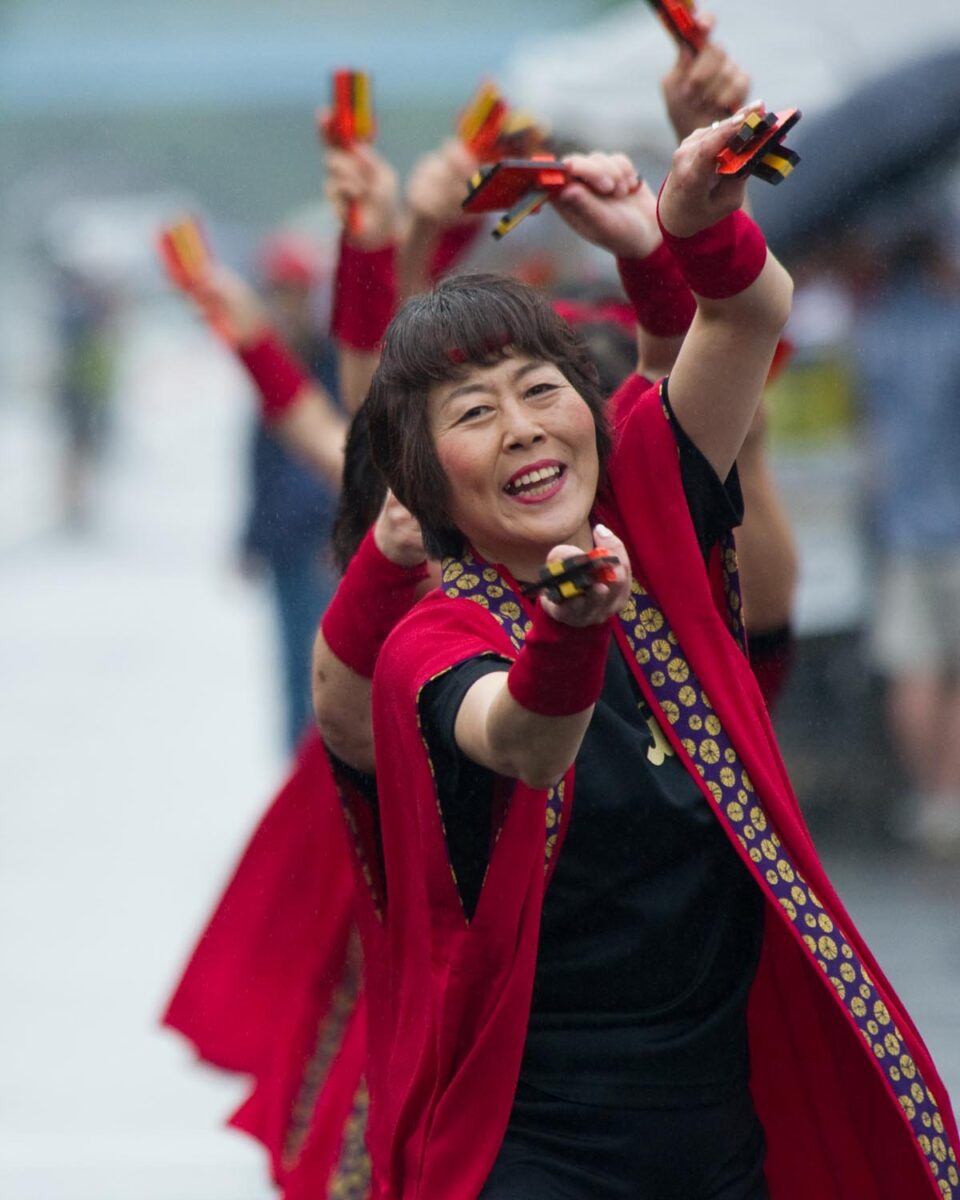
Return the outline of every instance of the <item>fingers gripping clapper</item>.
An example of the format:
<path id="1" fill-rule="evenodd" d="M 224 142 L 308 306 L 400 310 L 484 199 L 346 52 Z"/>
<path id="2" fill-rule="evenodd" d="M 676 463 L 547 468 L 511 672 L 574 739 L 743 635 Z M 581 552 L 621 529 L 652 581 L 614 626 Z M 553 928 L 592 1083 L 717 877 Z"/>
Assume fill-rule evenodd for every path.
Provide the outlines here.
<path id="1" fill-rule="evenodd" d="M 740 178 L 753 175 L 771 184 L 779 184 L 791 173 L 800 160 L 800 156 L 782 143 L 786 133 L 796 125 L 802 115 L 799 109 L 794 108 L 779 112 L 750 112 L 732 139 L 717 157 L 718 174 Z"/>
<path id="2" fill-rule="evenodd" d="M 568 164 L 548 156 L 536 157 L 529 159 L 505 159 L 478 172 L 471 181 L 469 193 L 463 203 L 464 211 L 474 214 L 506 210 L 492 233 L 498 239 L 506 235 L 526 217 L 537 211 L 554 194 L 562 190 L 570 180 Z"/>
<path id="3" fill-rule="evenodd" d="M 595 583 L 612 583 L 616 581 L 615 567 L 620 563 L 620 558 L 599 547 L 586 553 L 547 563 L 541 570 L 537 580 L 524 586 L 521 590 L 524 596 L 531 596 L 543 590 L 549 598 L 558 603 L 583 594 Z"/>

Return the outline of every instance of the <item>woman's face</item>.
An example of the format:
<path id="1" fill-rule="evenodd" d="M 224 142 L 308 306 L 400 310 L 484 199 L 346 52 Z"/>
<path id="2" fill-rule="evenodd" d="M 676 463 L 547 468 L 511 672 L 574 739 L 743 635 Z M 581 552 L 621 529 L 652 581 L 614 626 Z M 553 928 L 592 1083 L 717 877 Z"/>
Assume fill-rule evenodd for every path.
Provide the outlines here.
<path id="1" fill-rule="evenodd" d="M 451 515 L 456 526 L 486 559 L 505 563 L 519 578 L 531 578 L 554 546 L 563 543 L 592 548 L 589 517 L 597 489 L 599 472 L 594 417 L 583 399 L 554 364 L 511 354 L 492 365 L 472 367 L 465 378 L 431 385 L 428 395 L 429 422 L 438 458 L 450 487 Z"/>

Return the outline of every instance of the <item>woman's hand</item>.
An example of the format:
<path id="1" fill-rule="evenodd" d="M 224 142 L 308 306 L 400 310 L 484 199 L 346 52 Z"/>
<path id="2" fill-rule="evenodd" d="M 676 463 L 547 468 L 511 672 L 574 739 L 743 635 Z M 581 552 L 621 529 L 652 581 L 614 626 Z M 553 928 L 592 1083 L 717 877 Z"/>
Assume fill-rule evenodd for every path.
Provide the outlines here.
<path id="1" fill-rule="evenodd" d="M 252 287 L 237 274 L 218 264 L 213 266 L 195 286 L 190 294 L 205 321 L 234 346 L 241 349 L 254 343 L 265 333 L 270 323 L 266 309 Z"/>
<path id="2" fill-rule="evenodd" d="M 405 192 L 406 204 L 413 219 L 436 226 L 441 229 L 478 219 L 463 212 L 462 204 L 468 193 L 469 181 L 478 168 L 478 161 L 459 139 L 449 139 L 418 160 L 407 181 Z"/>
<path id="3" fill-rule="evenodd" d="M 399 234 L 398 177 L 393 167 L 369 145 L 359 144 L 349 149 L 325 147 L 326 182 L 325 192 L 343 224 L 347 225 L 349 211 L 353 206 L 358 211 L 357 232 L 350 232 L 350 241 L 361 249 L 377 249 L 396 242 Z M 322 116 L 318 116 L 318 127 L 322 129 Z"/>
<path id="4" fill-rule="evenodd" d="M 388 560 L 401 567 L 414 567 L 425 561 L 427 556 L 424 548 L 419 524 L 409 511 L 396 498 L 388 489 L 382 509 L 374 525 L 374 540 L 379 550 Z"/>
<path id="5" fill-rule="evenodd" d="M 687 47 L 682 48 L 674 65 L 660 81 L 668 116 L 680 142 L 695 130 L 740 109 L 747 101 L 751 79 L 720 46 L 710 40 L 696 56 Z M 712 31 L 714 17 L 701 17 L 697 18 Z"/>
<path id="6" fill-rule="evenodd" d="M 659 216 L 664 228 L 677 237 L 688 237 L 714 224 L 743 206 L 746 193 L 746 180 L 718 174 L 716 167 L 717 156 L 740 126 L 748 112 L 763 109 L 760 101 L 707 128 L 697 130 L 685 138 L 673 155 L 672 166 L 659 198 Z"/>
<path id="7" fill-rule="evenodd" d="M 620 559 L 619 564 L 614 569 L 616 580 L 611 584 L 593 583 L 585 594 L 557 603 L 542 595 L 540 602 L 547 613 L 559 622 L 577 627 L 603 623 L 622 609 L 629 599 L 631 577 L 629 560 L 623 543 L 604 525 L 596 525 L 593 530 L 595 547 L 601 548 Z M 556 561 L 584 553 L 580 548 L 567 545 L 559 545 L 548 552 L 547 561 Z"/>
<path id="8" fill-rule="evenodd" d="M 552 201 L 558 213 L 581 237 L 608 250 L 617 257 L 642 258 L 653 252 L 662 241 L 656 217 L 656 199 L 649 187 L 639 178 L 631 161 L 626 155 L 595 152 L 588 155 L 574 154 L 565 159 L 574 179 Z"/>

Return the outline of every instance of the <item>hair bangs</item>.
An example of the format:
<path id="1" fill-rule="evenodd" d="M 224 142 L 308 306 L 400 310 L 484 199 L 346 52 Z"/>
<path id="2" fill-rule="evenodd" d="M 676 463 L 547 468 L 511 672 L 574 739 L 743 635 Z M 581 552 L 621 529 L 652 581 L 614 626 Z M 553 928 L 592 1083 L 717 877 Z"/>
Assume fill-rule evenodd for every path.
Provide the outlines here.
<path id="1" fill-rule="evenodd" d="M 426 385 L 460 379 L 473 367 L 492 365 L 509 354 L 520 354 L 557 363 L 565 362 L 570 350 L 569 328 L 556 316 L 543 298 L 521 283 L 488 274 L 474 274 L 445 281 L 429 293 L 409 300 L 401 309 L 385 338 L 381 363 L 385 378 L 420 379 Z"/>

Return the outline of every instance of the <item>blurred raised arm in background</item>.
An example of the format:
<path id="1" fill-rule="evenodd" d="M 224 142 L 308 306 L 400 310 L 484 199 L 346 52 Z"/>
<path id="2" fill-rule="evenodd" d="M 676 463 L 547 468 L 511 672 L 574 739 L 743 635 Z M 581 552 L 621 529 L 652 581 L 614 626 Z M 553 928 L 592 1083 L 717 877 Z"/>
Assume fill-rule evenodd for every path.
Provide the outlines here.
<path id="1" fill-rule="evenodd" d="M 406 225 L 400 250 L 398 275 L 401 295 L 405 297 L 426 290 L 468 250 L 482 230 L 482 219 L 464 214 L 461 205 L 467 194 L 469 180 L 478 168 L 478 161 L 465 144 L 457 138 L 450 138 L 419 159 L 410 173 L 405 187 Z"/>
<path id="2" fill-rule="evenodd" d="M 323 478 L 334 485 L 339 485 L 346 425 L 343 415 L 325 388 L 310 377 L 272 328 L 268 311 L 254 289 L 236 273 L 218 263 L 197 283 L 194 295 L 197 305 L 205 319 L 222 330 L 248 371 L 258 391 L 261 414 L 277 437 Z"/>
<path id="3" fill-rule="evenodd" d="M 692 132 L 737 111 L 747 103 L 751 77 L 719 45 L 708 38 L 704 47 L 696 56 L 686 47 L 680 49 L 675 63 L 660 81 L 668 116 L 679 143 Z M 705 16 L 701 21 L 711 33 L 715 23 L 713 17 Z"/>
<path id="4" fill-rule="evenodd" d="M 338 343 L 341 398 L 347 411 L 353 415 L 361 405 L 377 363 L 379 342 L 397 304 L 396 263 L 401 224 L 398 177 L 392 165 L 370 145 L 360 144 L 346 149 L 325 145 L 326 196 L 342 222 L 333 299 L 332 332 Z M 317 123 L 322 135 L 324 115 L 320 113 Z"/>

